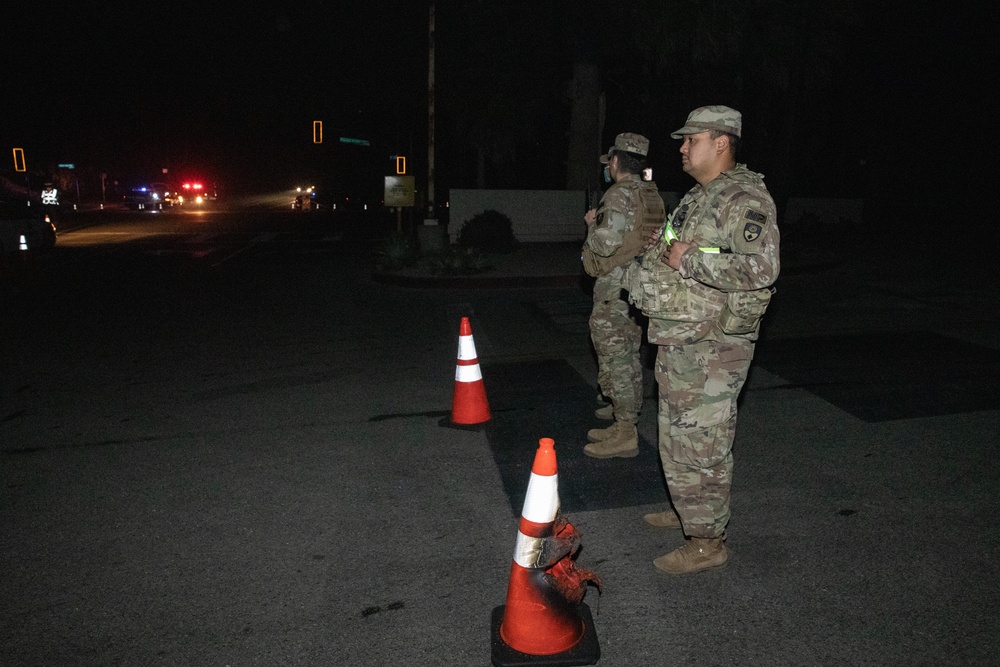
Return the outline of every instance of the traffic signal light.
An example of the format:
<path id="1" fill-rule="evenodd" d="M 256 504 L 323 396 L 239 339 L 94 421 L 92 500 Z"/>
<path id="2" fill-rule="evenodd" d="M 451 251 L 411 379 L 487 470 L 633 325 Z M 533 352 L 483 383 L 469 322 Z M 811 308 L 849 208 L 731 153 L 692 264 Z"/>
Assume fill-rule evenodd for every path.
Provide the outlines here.
<path id="1" fill-rule="evenodd" d="M 322 121 L 316 119 L 313 123 L 313 143 L 318 144 L 322 143 Z"/>
<path id="2" fill-rule="evenodd" d="M 26 167 L 24 155 L 24 152 L 22 148 L 14 148 L 13 151 L 15 170 L 17 172 L 26 172 Z"/>
<path id="3" fill-rule="evenodd" d="M 401 175 L 406 174 L 406 160 L 405 156 L 396 156 L 396 174 Z"/>

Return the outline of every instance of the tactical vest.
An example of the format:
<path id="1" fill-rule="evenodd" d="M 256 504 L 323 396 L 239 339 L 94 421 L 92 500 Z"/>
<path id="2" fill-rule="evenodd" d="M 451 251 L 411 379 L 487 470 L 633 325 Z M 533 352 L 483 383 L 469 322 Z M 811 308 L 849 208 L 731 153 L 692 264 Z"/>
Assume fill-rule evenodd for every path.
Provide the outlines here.
<path id="1" fill-rule="evenodd" d="M 678 322 L 717 322 L 722 330 L 729 334 L 746 334 L 756 330 L 771 297 L 771 288 L 727 293 L 683 276 L 660 259 L 669 244 L 666 235 L 648 249 L 627 270 L 625 279 L 630 301 L 650 318 Z M 760 176 L 740 165 L 730 173 L 731 178 L 715 180 L 696 196 L 685 196 L 666 223 L 675 237 L 698 245 L 728 250 L 730 239 L 722 237 L 714 224 L 702 224 L 712 219 L 702 208 L 746 190 L 764 187 Z"/>
<path id="2" fill-rule="evenodd" d="M 624 235 L 622 244 L 612 255 L 605 257 L 596 254 L 585 246 L 582 255 L 584 268 L 588 275 L 595 277 L 610 274 L 616 267 L 627 265 L 640 255 L 651 235 L 661 227 L 666 217 L 663 201 L 654 182 L 630 181 L 622 182 L 621 186 L 631 189 L 637 205 L 634 228 Z"/>

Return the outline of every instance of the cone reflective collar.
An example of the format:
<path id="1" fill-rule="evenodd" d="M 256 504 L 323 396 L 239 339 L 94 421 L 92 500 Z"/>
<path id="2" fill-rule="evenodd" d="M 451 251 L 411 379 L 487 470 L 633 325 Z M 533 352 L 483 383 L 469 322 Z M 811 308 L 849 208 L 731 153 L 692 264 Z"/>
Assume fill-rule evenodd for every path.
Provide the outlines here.
<path id="1" fill-rule="evenodd" d="M 514 551 L 514 562 L 524 568 L 546 567 L 548 563 L 539 563 L 539 558 L 543 551 L 543 539 L 553 535 L 554 522 L 559 509 L 557 466 L 553 439 L 544 438 L 539 441 L 527 490 Z"/>
<path id="2" fill-rule="evenodd" d="M 490 420 L 491 416 L 485 392 L 485 388 L 468 317 L 463 317 L 461 321 L 459 340 L 452 413 L 452 423 L 469 425 L 482 423 Z"/>
<path id="3" fill-rule="evenodd" d="M 29 249 L 25 235 L 20 235 L 19 244 L 19 251 L 26 251 Z"/>

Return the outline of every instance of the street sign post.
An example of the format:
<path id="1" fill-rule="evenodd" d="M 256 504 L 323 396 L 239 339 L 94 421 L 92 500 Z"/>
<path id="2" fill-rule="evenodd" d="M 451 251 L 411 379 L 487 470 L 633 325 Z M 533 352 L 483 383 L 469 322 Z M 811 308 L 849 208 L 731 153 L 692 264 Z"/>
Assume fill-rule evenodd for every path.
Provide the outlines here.
<path id="1" fill-rule="evenodd" d="M 385 176 L 384 201 L 386 206 L 391 207 L 410 207 L 414 206 L 415 196 L 415 185 L 414 176 L 410 175 Z"/>
<path id="2" fill-rule="evenodd" d="M 415 193 L 415 184 L 413 175 L 385 176 L 384 193 L 384 202 L 386 207 L 396 207 L 397 213 L 397 231 L 402 232 L 402 207 L 414 207 Z"/>

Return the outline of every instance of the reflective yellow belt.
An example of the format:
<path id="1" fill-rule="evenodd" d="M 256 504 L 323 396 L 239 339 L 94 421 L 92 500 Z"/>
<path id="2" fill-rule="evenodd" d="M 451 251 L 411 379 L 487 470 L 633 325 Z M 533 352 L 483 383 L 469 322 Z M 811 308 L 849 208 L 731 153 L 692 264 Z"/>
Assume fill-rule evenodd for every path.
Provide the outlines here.
<path id="1" fill-rule="evenodd" d="M 679 240 L 675 233 L 674 233 L 671 225 L 668 222 L 665 226 L 664 238 L 670 243 Z M 720 253 L 722 250 L 718 247 L 699 247 L 700 251 L 708 253 Z"/>

